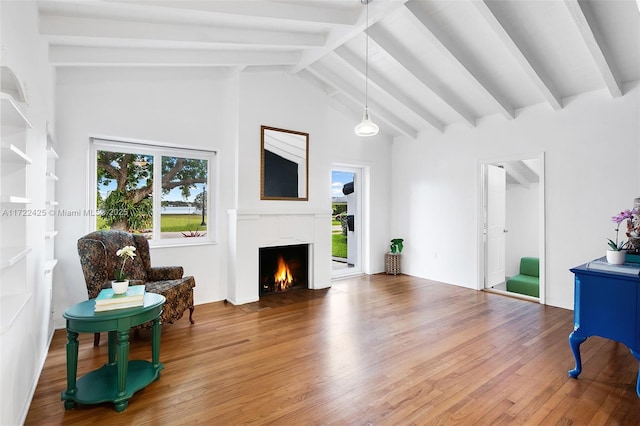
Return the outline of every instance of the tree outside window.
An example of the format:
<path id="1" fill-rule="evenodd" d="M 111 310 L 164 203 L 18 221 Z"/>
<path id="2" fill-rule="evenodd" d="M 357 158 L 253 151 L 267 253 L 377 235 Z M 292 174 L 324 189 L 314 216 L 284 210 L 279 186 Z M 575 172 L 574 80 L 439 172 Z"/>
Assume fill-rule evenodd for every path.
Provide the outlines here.
<path id="1" fill-rule="evenodd" d="M 203 237 L 207 236 L 207 205 L 209 198 L 206 191 L 208 182 L 210 165 L 208 159 L 176 155 L 162 155 L 157 152 L 141 150 L 136 153 L 119 152 L 115 150 L 100 149 L 96 151 L 97 201 L 97 229 L 114 229 L 144 234 L 151 239 L 154 234 L 154 225 L 158 228 L 155 235 L 162 239 L 172 238 Z M 160 200 L 154 209 L 154 194 L 160 194 Z M 162 177 L 158 183 L 154 179 L 154 171 Z"/>

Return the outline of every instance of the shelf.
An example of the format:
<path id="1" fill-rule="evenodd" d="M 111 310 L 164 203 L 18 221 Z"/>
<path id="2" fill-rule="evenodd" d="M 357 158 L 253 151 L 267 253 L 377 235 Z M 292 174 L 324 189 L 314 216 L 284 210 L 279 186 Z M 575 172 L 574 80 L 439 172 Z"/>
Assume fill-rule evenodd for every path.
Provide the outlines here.
<path id="1" fill-rule="evenodd" d="M 0 258 L 0 270 L 14 265 L 24 258 L 27 254 L 31 252 L 31 247 L 3 247 L 2 250 L 2 258 Z"/>
<path id="2" fill-rule="evenodd" d="M 45 261 L 44 270 L 44 272 L 45 274 L 54 272 L 53 271 L 53 270 L 57 264 L 58 260 L 56 259 L 53 259 Z"/>
<path id="3" fill-rule="evenodd" d="M 29 198 L 17 196 L 9 195 L 5 196 L 0 197 L 0 202 L 4 203 L 13 204 L 27 204 L 31 203 L 31 199 Z"/>
<path id="4" fill-rule="evenodd" d="M 45 174 L 47 179 L 55 181 L 58 181 L 59 178 L 52 172 L 46 172 L 46 174 Z"/>
<path id="5" fill-rule="evenodd" d="M 51 231 L 45 232 L 45 239 L 53 239 L 58 233 L 58 231 L 56 230 Z"/>
<path id="6" fill-rule="evenodd" d="M 1 108 L 0 113 L 2 117 L 2 122 L 3 126 L 10 126 L 31 128 L 33 127 L 27 118 L 25 114 L 18 105 L 14 98 L 9 94 L 0 91 L 0 98 Z"/>
<path id="7" fill-rule="evenodd" d="M 59 157 L 57 153 L 53 147 L 49 143 L 46 148 L 47 154 L 50 157 L 57 159 L 59 159 Z"/>
<path id="8" fill-rule="evenodd" d="M 9 329 L 32 295 L 27 293 L 12 295 L 0 296 L 0 335 Z"/>
<path id="9" fill-rule="evenodd" d="M 3 162 L 7 162 L 28 164 L 32 164 L 32 159 L 16 146 L 14 144 L 10 144 L 5 149 L 3 146 L 3 151 L 7 152 L 3 154 Z"/>

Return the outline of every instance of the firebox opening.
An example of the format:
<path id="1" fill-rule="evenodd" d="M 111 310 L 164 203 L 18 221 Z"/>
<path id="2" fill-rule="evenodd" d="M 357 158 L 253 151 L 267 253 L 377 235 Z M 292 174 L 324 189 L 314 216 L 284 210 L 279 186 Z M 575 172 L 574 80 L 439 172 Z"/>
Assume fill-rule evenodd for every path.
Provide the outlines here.
<path id="1" fill-rule="evenodd" d="M 260 276 L 259 289 L 260 296 L 279 292 L 283 292 L 298 289 L 308 289 L 308 244 L 294 245 L 259 248 L 259 272 Z"/>

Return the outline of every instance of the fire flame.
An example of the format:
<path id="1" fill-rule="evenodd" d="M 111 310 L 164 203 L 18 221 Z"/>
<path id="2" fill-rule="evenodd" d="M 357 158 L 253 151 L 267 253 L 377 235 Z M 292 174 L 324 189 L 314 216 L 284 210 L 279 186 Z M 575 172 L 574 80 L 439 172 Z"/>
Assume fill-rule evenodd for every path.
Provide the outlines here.
<path id="1" fill-rule="evenodd" d="M 291 272 L 289 268 L 281 256 L 278 259 L 278 267 L 274 275 L 275 285 L 276 288 L 275 291 L 282 291 L 287 289 L 292 286 L 293 278 Z"/>

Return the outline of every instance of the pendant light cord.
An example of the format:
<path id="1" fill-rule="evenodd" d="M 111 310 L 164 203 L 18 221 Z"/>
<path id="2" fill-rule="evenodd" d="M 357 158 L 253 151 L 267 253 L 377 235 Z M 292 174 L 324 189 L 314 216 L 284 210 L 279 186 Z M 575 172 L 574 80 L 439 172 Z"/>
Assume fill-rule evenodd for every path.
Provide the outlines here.
<path id="1" fill-rule="evenodd" d="M 369 40 L 368 33 L 369 12 L 368 12 L 370 0 L 366 0 L 366 25 L 365 30 L 366 44 L 365 51 L 366 49 L 365 72 L 365 109 L 368 109 L 368 50 L 369 52 L 368 43 Z"/>

